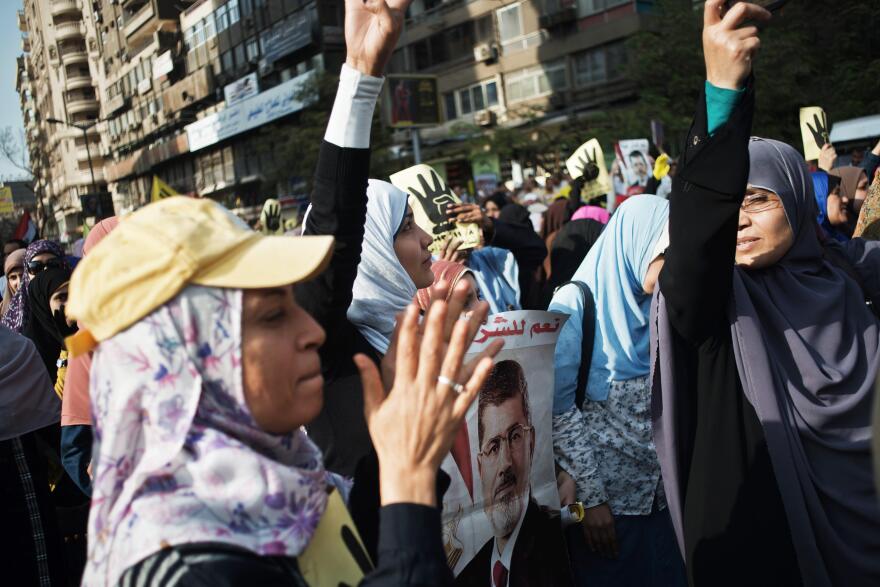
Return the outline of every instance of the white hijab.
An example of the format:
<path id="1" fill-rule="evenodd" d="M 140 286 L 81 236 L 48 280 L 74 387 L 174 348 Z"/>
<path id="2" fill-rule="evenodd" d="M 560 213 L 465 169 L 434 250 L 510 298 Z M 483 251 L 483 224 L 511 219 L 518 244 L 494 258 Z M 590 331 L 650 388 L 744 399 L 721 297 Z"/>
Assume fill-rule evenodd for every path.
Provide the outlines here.
<path id="1" fill-rule="evenodd" d="M 408 195 L 388 182 L 370 179 L 367 192 L 368 200 L 364 239 L 360 262 L 353 289 L 353 299 L 347 313 L 348 318 L 375 349 L 382 354 L 386 353 L 396 320 L 396 315 L 410 304 L 418 291 L 415 284 L 398 259 L 394 247 L 394 240 L 401 226 L 407 211 Z"/>

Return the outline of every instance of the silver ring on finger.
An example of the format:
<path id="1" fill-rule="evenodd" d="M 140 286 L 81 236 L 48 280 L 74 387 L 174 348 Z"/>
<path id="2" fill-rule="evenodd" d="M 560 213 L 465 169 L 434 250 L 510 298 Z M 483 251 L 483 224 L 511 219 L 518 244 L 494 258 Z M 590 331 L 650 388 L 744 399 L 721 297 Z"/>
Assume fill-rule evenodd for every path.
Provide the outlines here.
<path id="1" fill-rule="evenodd" d="M 437 379 L 438 383 L 450 386 L 457 394 L 461 394 L 465 389 L 464 385 L 458 383 L 443 375 L 439 375 Z"/>

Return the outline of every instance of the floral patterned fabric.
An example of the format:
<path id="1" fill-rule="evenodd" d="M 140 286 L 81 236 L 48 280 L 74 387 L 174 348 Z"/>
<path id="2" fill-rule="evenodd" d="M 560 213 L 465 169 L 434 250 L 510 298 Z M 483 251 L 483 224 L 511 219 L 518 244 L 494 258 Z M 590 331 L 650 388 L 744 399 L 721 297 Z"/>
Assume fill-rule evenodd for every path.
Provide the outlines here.
<path id="1" fill-rule="evenodd" d="M 651 397 L 650 378 L 646 376 L 622 381 L 612 381 L 608 399 L 601 401 L 585 400 L 582 412 L 576 407 L 553 417 L 553 443 L 557 462 L 575 479 L 578 499 L 588 508 L 608 502 L 614 515 L 649 515 L 656 500 L 659 507 L 665 508 L 665 499 L 660 481 L 660 467 L 653 442 L 650 401 Z"/>
<path id="2" fill-rule="evenodd" d="M 57 242 L 46 240 L 40 240 L 30 243 L 26 248 L 23 271 L 19 288 L 13 297 L 8 310 L 2 319 L 2 325 L 18 333 L 23 332 L 29 318 L 28 288 L 31 277 L 27 269 L 28 264 L 37 256 L 44 253 L 50 253 L 62 260 L 64 267 L 69 267 L 63 250 Z"/>
<path id="3" fill-rule="evenodd" d="M 241 346 L 242 291 L 190 286 L 168 303 L 123 332 L 100 344 L 94 356 L 90 384 L 95 437 L 93 499 L 89 522 L 88 562 L 83 585 L 115 585 L 125 569 L 167 546 L 196 542 L 219 542 L 238 546 L 260 555 L 297 556 L 305 549 L 326 507 L 328 479 L 319 450 L 301 430 L 282 436 L 267 434 L 257 426 L 246 405 L 243 388 Z"/>

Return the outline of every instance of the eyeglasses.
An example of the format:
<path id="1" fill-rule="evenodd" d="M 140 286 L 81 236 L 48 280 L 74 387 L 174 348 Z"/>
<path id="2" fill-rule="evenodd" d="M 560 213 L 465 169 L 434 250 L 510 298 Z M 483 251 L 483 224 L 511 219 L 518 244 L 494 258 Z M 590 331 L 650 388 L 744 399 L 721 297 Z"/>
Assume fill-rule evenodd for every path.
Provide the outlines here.
<path id="1" fill-rule="evenodd" d="M 509 452 L 521 450 L 524 445 L 524 441 L 526 434 L 532 430 L 533 426 L 525 426 L 518 424 L 508 430 L 507 434 L 502 434 L 489 439 L 478 454 L 481 457 L 490 461 L 497 459 L 501 451 L 502 445 L 506 444 Z"/>
<path id="2" fill-rule="evenodd" d="M 780 207 L 782 203 L 778 197 L 761 193 L 755 193 L 745 197 L 741 206 L 741 210 L 747 213 L 757 213 Z"/>
<path id="3" fill-rule="evenodd" d="M 54 258 L 46 261 L 30 261 L 27 265 L 27 270 L 30 275 L 35 275 L 48 268 L 59 268 L 63 266 L 63 263 L 60 259 Z"/>

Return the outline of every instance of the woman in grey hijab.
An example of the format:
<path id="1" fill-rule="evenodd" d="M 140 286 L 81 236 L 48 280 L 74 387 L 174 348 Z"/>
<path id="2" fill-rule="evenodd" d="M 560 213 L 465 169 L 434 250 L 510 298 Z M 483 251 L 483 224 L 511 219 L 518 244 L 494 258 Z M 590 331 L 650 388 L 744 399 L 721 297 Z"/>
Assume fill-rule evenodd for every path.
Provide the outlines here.
<path id="1" fill-rule="evenodd" d="M 880 248 L 856 238 L 837 252 L 846 257 L 860 283 L 829 261 L 818 238 L 812 180 L 797 150 L 776 141 L 750 138 L 755 88 L 746 68 L 738 93 L 707 84 L 670 199 L 670 242 L 654 308 L 652 343 L 654 436 L 670 510 L 692 585 L 758 585 L 863 586 L 880 584 L 880 511 L 873 482 L 870 450 L 873 383 L 880 369 L 880 326 L 864 300 L 880 294 Z M 719 96 L 735 104 L 724 116 L 718 117 Z M 707 17 L 707 39 L 724 32 Z M 711 0 L 706 5 L 707 14 L 721 3 Z"/>
<path id="2" fill-rule="evenodd" d="M 880 367 L 880 327 L 864 300 L 880 293 L 880 244 L 853 240 L 845 251 L 868 291 L 827 260 L 817 236 L 811 181 L 803 160 L 790 145 L 753 138 L 749 144 L 749 187 L 742 205 L 736 241 L 730 237 L 729 224 L 696 250 L 672 227 L 664 272 L 657 306 L 659 389 L 655 387 L 655 438 L 668 494 L 676 503 L 677 525 L 695 584 L 717 556 L 733 561 L 737 534 L 741 532 L 792 545 L 803 582 L 809 585 L 875 585 L 880 583 L 880 512 L 873 483 L 870 455 L 873 384 Z M 713 286 L 699 287 L 709 276 L 696 272 L 687 277 L 685 263 L 676 267 L 677 251 L 690 255 L 709 252 L 705 260 L 721 263 L 735 252 L 737 265 L 725 280 L 728 294 L 722 297 L 718 280 Z M 709 202 L 675 218 L 675 203 L 691 205 L 696 197 L 674 197 L 670 222 L 700 214 L 711 218 Z M 786 513 L 784 520 L 765 511 L 772 504 Z M 682 290 L 699 290 L 685 303 Z M 708 300 L 709 296 L 725 301 L 724 307 Z M 766 217 L 781 216 L 784 227 Z M 725 311 L 710 317 L 708 308 Z M 697 347 L 685 349 L 681 338 Z M 719 256 L 722 243 L 729 251 Z"/>

